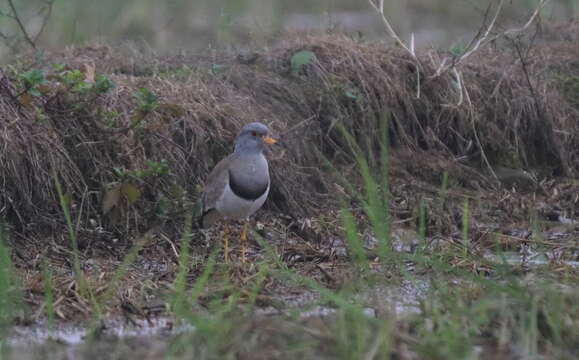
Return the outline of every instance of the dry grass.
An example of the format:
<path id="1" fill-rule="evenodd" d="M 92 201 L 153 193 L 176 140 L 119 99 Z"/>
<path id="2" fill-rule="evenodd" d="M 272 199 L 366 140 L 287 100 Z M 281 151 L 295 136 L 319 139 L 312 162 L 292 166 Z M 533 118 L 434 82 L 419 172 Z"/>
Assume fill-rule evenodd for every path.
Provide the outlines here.
<path id="1" fill-rule="evenodd" d="M 568 59 L 577 57 L 573 39 L 562 36 L 552 40 L 547 30 L 543 40 L 525 49 L 527 38 L 513 44 L 488 49 L 461 65 L 465 83 L 462 104 L 453 74 L 435 77 L 431 59 L 439 56 L 434 51 L 420 54 L 420 96 L 417 100 L 416 63 L 401 50 L 377 44 L 364 44 L 343 36 L 327 35 L 289 37 L 271 49 L 235 56 L 223 55 L 161 57 L 108 46 L 77 48 L 39 58 L 24 58 L 2 72 L 0 82 L 1 185 L 0 210 L 15 234 L 21 235 L 21 248 L 30 238 L 43 239 L 62 232 L 64 222 L 54 184 L 56 174 L 70 200 L 74 219 L 78 218 L 81 246 L 92 249 L 95 243 L 117 239 L 125 246 L 145 234 L 161 229 L 173 240 L 177 239 L 187 202 L 196 200 L 200 185 L 216 162 L 230 151 L 233 137 L 243 124 L 252 121 L 266 122 L 283 139 L 284 147 L 272 150 L 273 187 L 267 207 L 289 231 L 309 241 L 324 241 L 320 231 L 308 230 L 302 223 L 339 209 L 340 177 L 358 182 L 353 159 L 339 126 L 351 132 L 366 153 L 378 155 L 380 122 L 387 115 L 391 142 L 393 209 L 399 221 L 410 224 L 424 194 L 438 195 L 443 172 L 465 189 L 454 194 L 454 208 L 431 214 L 432 231 L 456 233 L 460 227 L 460 206 L 465 195 L 476 199 L 482 195 L 468 191 L 500 189 L 497 181 L 489 173 L 489 166 L 531 169 L 540 176 L 574 175 L 579 171 L 578 109 L 567 96 L 556 73 L 573 72 Z M 60 81 L 63 71 L 77 69 L 86 74 L 87 65 L 114 82 L 117 86 L 106 94 L 73 90 Z M 116 212 L 102 215 L 103 196 L 116 184 L 129 184 L 140 190 L 137 202 L 121 197 L 116 203 Z M 40 96 L 29 98 L 17 75 L 31 69 L 43 69 L 47 79 Z M 504 193 L 497 191 L 482 196 L 508 216 L 502 223 L 527 217 L 530 210 L 502 201 Z M 134 95 L 141 88 L 147 88 L 160 99 L 152 111 L 144 111 Z M 313 60 L 298 69 L 291 69 L 291 57 L 302 49 L 315 53 Z M 341 176 L 327 169 L 319 153 L 334 162 Z M 168 171 L 143 173 L 165 160 Z M 319 226 L 327 234 L 341 231 L 330 222 Z M 554 184 L 544 182 L 540 187 L 547 199 Z M 570 199 L 564 211 L 574 211 L 575 204 Z M 478 215 L 487 220 L 488 208 L 483 208 Z M 52 64 L 62 64 L 64 68 L 55 70 Z"/>

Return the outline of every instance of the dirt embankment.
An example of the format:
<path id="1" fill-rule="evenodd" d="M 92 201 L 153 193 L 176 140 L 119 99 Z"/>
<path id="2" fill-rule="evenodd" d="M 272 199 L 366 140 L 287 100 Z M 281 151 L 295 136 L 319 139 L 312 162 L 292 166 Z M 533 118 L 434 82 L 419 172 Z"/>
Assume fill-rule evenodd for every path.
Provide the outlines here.
<path id="1" fill-rule="evenodd" d="M 231 150 L 231 141 L 242 124 L 253 121 L 265 122 L 282 138 L 284 146 L 270 152 L 274 185 L 266 208 L 295 222 L 340 207 L 340 176 L 325 165 L 328 158 L 349 181 L 357 183 L 353 156 L 339 126 L 351 133 L 365 153 L 379 155 L 382 123 L 388 118 L 394 213 L 411 216 L 421 188 L 436 194 L 445 171 L 450 175 L 451 181 L 472 190 L 500 188 L 491 168 L 500 179 L 517 176 L 521 168 L 535 173 L 539 181 L 532 180 L 532 192 L 545 185 L 539 180 L 556 176 L 574 176 L 579 169 L 579 110 L 577 98 L 579 71 L 576 22 L 563 26 L 546 28 L 538 37 L 487 47 L 459 66 L 463 87 L 460 91 L 454 72 L 435 75 L 442 53 L 420 52 L 418 63 L 401 50 L 378 44 L 367 44 L 342 36 L 328 35 L 291 37 L 271 49 L 234 55 L 178 56 L 160 57 L 107 46 L 74 48 L 62 53 L 22 59 L 0 73 L 0 213 L 15 235 L 61 233 L 64 228 L 64 216 L 54 182 L 59 181 L 82 236 L 103 236 L 96 229 L 106 228 L 110 237 L 142 234 L 154 227 L 179 230 L 187 201 L 194 201 L 206 176 L 216 162 Z M 406 197 L 413 200 L 404 204 L 405 210 L 395 209 L 402 201 Z"/>

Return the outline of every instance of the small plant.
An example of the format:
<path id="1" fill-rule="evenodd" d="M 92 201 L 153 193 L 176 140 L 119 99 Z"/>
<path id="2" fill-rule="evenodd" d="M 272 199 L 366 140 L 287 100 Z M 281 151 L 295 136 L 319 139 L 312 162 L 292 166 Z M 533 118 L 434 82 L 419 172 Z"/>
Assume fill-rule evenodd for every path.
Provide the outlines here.
<path id="1" fill-rule="evenodd" d="M 92 89 L 98 94 L 103 94 L 107 93 L 111 90 L 116 86 L 115 83 L 105 76 L 100 74 L 95 76 L 95 82 L 93 85 Z"/>
<path id="2" fill-rule="evenodd" d="M 107 93 L 116 86 L 110 79 L 103 75 L 94 75 L 94 67 L 87 66 L 87 71 L 83 72 L 77 69 L 73 70 L 65 70 L 57 72 L 53 77 L 55 80 L 61 82 L 68 91 L 75 93 L 93 93 L 96 95 L 101 95 Z"/>
<path id="3" fill-rule="evenodd" d="M 158 161 L 150 160 L 146 162 L 146 167 L 142 169 L 132 170 L 128 170 L 121 168 L 113 168 L 113 172 L 119 180 L 108 184 L 104 192 L 102 200 L 102 213 L 106 215 L 111 219 L 113 223 L 117 223 L 122 218 L 125 211 L 129 207 L 135 204 L 141 199 L 143 184 L 148 181 L 154 182 L 167 177 L 170 173 L 169 165 L 165 159 Z M 157 200 L 155 206 L 155 213 L 159 216 L 165 216 L 169 213 L 171 208 L 183 206 L 183 189 L 175 183 L 169 191 L 170 195 L 168 199 L 163 193 L 158 193 Z"/>
<path id="4" fill-rule="evenodd" d="M 49 328 L 50 327 L 51 329 L 54 325 L 54 317 L 55 313 L 54 306 L 54 286 L 53 273 L 49 265 L 45 259 L 42 265 L 42 274 L 44 289 L 44 309 L 47 319 Z"/>
<path id="5" fill-rule="evenodd" d="M 449 50 L 449 51 L 453 56 L 458 58 L 465 54 L 467 50 L 467 48 L 465 45 L 461 44 L 456 44 L 452 46 L 451 46 Z"/>
<path id="6" fill-rule="evenodd" d="M 37 69 L 32 69 L 28 71 L 20 74 L 18 76 L 24 89 L 22 93 L 26 93 L 36 97 L 41 96 L 42 94 L 40 87 L 48 82 L 44 74 L 41 70 Z"/>
<path id="7" fill-rule="evenodd" d="M 16 315 L 15 311 L 19 304 L 19 291 L 16 280 L 14 276 L 14 270 L 10 254 L 10 249 L 6 246 L 7 236 L 4 226 L 4 224 L 0 219 L 0 338 L 3 337 L 1 333 L 3 331 L 4 327 L 8 325 Z M 0 339 L 0 347 L 2 341 Z"/>
<path id="8" fill-rule="evenodd" d="M 122 180 L 127 179 L 140 180 L 138 181 L 144 180 L 151 177 L 160 177 L 164 176 L 168 174 L 170 170 L 168 163 L 165 159 L 161 159 L 160 161 L 148 160 L 144 169 L 134 170 L 131 171 L 120 168 L 115 168 L 113 169 L 116 176 L 117 176 Z"/>
<path id="9" fill-rule="evenodd" d="M 92 88 L 91 84 L 85 81 L 85 74 L 76 68 L 75 70 L 71 70 L 60 73 L 58 77 L 63 84 L 69 91 L 74 92 L 86 92 Z"/>
<path id="10" fill-rule="evenodd" d="M 153 92 L 145 88 L 141 88 L 136 92 L 135 97 L 137 100 L 138 106 L 138 110 L 145 113 L 148 113 L 154 110 L 159 104 L 159 100 L 157 96 Z"/>
<path id="11" fill-rule="evenodd" d="M 292 56 L 290 61 L 292 74 L 297 75 L 303 66 L 310 64 L 315 57 L 314 53 L 308 50 L 302 50 L 297 52 Z"/>

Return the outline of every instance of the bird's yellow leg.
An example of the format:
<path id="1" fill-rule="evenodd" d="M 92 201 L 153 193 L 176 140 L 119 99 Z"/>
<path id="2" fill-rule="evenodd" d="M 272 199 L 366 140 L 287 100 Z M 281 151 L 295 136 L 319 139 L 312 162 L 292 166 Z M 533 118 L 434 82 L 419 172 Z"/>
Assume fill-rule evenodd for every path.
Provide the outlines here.
<path id="1" fill-rule="evenodd" d="M 229 263 L 229 227 L 226 223 L 224 230 L 224 234 L 223 238 L 224 244 L 224 261 L 226 264 Z"/>
<path id="2" fill-rule="evenodd" d="M 241 241 L 241 259 L 242 263 L 246 263 L 246 249 L 248 228 L 248 221 L 245 221 L 241 235 L 240 239 Z"/>

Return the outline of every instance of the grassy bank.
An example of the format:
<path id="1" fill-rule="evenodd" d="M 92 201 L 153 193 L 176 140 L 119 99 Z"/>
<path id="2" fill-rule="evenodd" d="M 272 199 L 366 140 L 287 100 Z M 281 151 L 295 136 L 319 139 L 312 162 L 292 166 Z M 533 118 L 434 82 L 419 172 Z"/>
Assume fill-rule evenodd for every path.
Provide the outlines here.
<path id="1" fill-rule="evenodd" d="M 110 46 L 72 48 L 64 52 L 25 57 L 2 69 L 0 84 L 1 183 L 0 210 L 5 224 L 0 251 L 0 320 L 7 325 L 54 327 L 75 323 L 87 327 L 86 341 L 72 348 L 79 355 L 98 359 L 101 347 L 113 350 L 112 356 L 226 358 L 487 358 L 574 357 L 579 349 L 578 334 L 576 217 L 578 112 L 574 87 L 577 75 L 576 23 L 545 28 L 539 37 L 517 39 L 480 52 L 461 66 L 465 91 L 459 91 L 453 73 L 437 75 L 432 60 L 442 53 L 420 53 L 418 63 L 400 50 L 338 36 L 291 37 L 272 48 L 236 54 L 158 56 Z M 232 140 L 242 123 L 264 121 L 282 138 L 283 146 L 269 153 L 272 172 L 272 192 L 264 210 L 259 213 L 246 264 L 235 259 L 226 265 L 220 252 L 221 228 L 202 233 L 191 226 L 193 207 L 204 179 L 217 161 L 230 152 Z M 124 322 L 145 328 L 169 316 L 170 324 L 138 351 L 140 338 L 110 336 Z M 28 349 L 9 342 L 8 356 L 70 349 L 59 342 Z"/>

